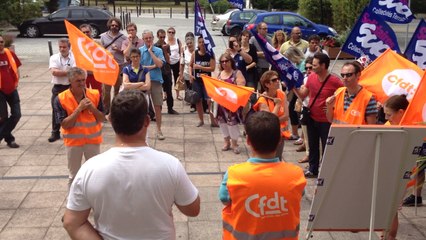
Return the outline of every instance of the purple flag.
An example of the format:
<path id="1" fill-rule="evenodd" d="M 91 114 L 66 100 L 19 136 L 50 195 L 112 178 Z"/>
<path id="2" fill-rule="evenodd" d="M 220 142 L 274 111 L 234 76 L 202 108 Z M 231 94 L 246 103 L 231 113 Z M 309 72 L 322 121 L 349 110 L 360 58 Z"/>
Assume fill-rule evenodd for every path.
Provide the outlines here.
<path id="1" fill-rule="evenodd" d="M 426 69 L 426 23 L 424 19 L 422 19 L 419 24 L 410 41 L 405 51 L 404 55 L 422 69 Z"/>
<path id="2" fill-rule="evenodd" d="M 215 47 L 215 45 L 211 36 L 207 30 L 204 19 L 201 13 L 201 9 L 198 0 L 195 0 L 195 4 L 194 9 L 195 9 L 194 34 L 197 36 L 202 36 L 204 40 L 204 44 L 206 49 L 207 54 L 208 54 L 213 57 L 214 56 L 213 47 Z"/>
<path id="3" fill-rule="evenodd" d="M 266 39 L 261 36 L 253 29 L 251 29 L 252 36 L 254 36 L 264 52 L 265 58 L 275 69 L 277 69 L 282 82 L 283 80 L 290 91 L 293 87 L 299 88 L 303 83 L 304 76 L 302 72 L 278 51 L 270 44 L 268 43 Z"/>
<path id="4" fill-rule="evenodd" d="M 377 15 L 381 17 L 386 21 L 393 23 L 398 23 L 400 24 L 409 23 L 415 18 L 408 6 L 408 0 L 371 0 L 369 7 L 372 13 Z"/>
<path id="5" fill-rule="evenodd" d="M 360 16 L 357 22 L 353 28 L 346 41 L 342 48 L 342 51 L 353 55 L 358 58 L 364 55 L 368 55 L 371 60 L 373 61 L 387 49 L 389 48 L 398 52 L 400 51 L 396 36 L 394 32 L 385 21 L 370 12 L 366 7 L 363 12 Z"/>

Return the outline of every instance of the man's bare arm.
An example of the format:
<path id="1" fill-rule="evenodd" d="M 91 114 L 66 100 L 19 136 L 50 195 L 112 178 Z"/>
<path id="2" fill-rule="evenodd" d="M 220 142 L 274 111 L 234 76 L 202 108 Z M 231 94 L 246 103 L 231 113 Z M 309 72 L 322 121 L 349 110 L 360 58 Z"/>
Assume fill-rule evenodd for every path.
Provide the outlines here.
<path id="1" fill-rule="evenodd" d="M 88 220 L 91 208 L 83 211 L 75 211 L 66 209 L 63 220 L 63 226 L 73 240 L 102 240 L 102 238 L 92 225 Z"/>

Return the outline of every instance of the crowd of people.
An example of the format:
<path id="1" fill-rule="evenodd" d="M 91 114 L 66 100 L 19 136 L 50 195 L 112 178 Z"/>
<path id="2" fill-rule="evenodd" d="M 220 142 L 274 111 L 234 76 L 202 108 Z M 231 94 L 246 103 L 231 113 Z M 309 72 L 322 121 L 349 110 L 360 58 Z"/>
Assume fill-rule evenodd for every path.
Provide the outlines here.
<path id="1" fill-rule="evenodd" d="M 177 38 L 175 28 L 158 29 L 156 34 L 147 29 L 138 37 L 136 24 L 130 23 L 126 26 L 127 36 L 120 31 L 122 24 L 116 17 L 108 21 L 108 31 L 102 34 L 97 42 L 112 54 L 121 69 L 114 86 L 98 83 L 92 73 L 77 66 L 67 38 L 58 40 L 59 53 L 50 56 L 49 67 L 52 78 L 52 131 L 48 141 L 53 142 L 63 138 L 68 162 L 70 193 L 63 221 L 70 236 L 77 239 L 130 238 L 135 236 L 158 237 L 165 239 L 174 239 L 172 209 L 173 203 L 186 216 L 197 216 L 200 210 L 198 191 L 189 179 L 179 160 L 165 153 L 149 148 L 147 141 L 147 131 L 151 121 L 155 121 L 157 140 L 163 140 L 167 137 L 162 133 L 162 107 L 165 100 L 168 114 L 179 114 L 174 108 L 174 101 L 184 101 L 178 83 L 196 92 L 201 99 L 190 106 L 191 112 L 197 112 L 198 122 L 196 127 L 204 127 L 204 113 L 209 115 L 210 127 L 219 127 L 224 140 L 222 151 L 242 152 L 238 143 L 241 139 L 240 125 L 244 125 L 245 142 L 250 148 L 250 158 L 246 162 L 230 167 L 224 176 L 219 192 L 219 198 L 225 206 L 222 213 L 224 239 L 239 239 L 242 233 L 248 240 L 255 235 L 265 239 L 276 238 L 297 239 L 300 221 L 300 204 L 307 178 L 317 178 L 331 124 L 377 124 L 381 113 L 392 124 L 398 124 L 407 104 L 402 104 L 404 96 L 394 96 L 380 107 L 373 94 L 361 86 L 358 81 L 364 67 L 363 62 L 351 61 L 342 65 L 340 77 L 329 72 L 330 59 L 326 51 L 321 48 L 319 36 L 313 35 L 304 41 L 300 27 L 293 27 L 289 37 L 282 31 L 275 32 L 272 38 L 267 35 L 267 24 L 262 22 L 257 27 L 257 32 L 299 69 L 305 76 L 303 87 L 288 89 L 278 71 L 269 64 L 260 45 L 249 31 L 242 31 L 240 36 L 229 36 L 227 49 L 217 58 L 206 51 L 203 37 L 187 32 L 183 41 Z M 10 148 L 19 148 L 12 133 L 21 116 L 17 85 L 21 63 L 15 53 L 4 47 L 3 39 L 0 35 L 0 140 L 4 139 Z M 213 109 L 214 101 L 208 96 L 201 74 L 205 74 L 231 84 L 251 87 L 255 90 L 247 105 L 255 112 L 240 109 L 234 112 L 220 105 Z M 291 141 L 307 154 L 298 163 L 308 163 L 306 170 L 294 164 L 286 163 L 283 154 L 286 141 Z M 102 123 L 110 121 L 116 135 L 115 147 L 100 154 Z M 422 202 L 421 188 L 402 202 L 407 206 Z M 84 24 L 79 27 L 86 36 L 91 37 L 91 25 Z M 95 214 L 96 229 L 87 221 L 91 209 Z M 396 237 L 397 215 L 390 233 L 390 240 Z M 249 200 L 257 203 L 256 208 L 268 206 L 273 214 L 262 209 L 258 212 Z M 424 183 L 424 170 L 418 174 L 419 182 Z M 128 202 L 128 208 L 117 210 L 122 202 Z M 83 158 L 91 160 L 81 166 Z M 276 207 L 271 207 L 270 201 L 275 201 Z M 283 181 L 282 185 L 276 186 L 276 181 Z"/>

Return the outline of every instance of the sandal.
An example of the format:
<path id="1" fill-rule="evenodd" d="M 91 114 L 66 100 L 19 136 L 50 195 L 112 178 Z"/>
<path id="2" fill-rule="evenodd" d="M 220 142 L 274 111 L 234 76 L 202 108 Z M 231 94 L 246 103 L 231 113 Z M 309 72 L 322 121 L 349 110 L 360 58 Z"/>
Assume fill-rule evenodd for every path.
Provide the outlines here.
<path id="1" fill-rule="evenodd" d="M 220 150 L 224 151 L 227 151 L 231 149 L 230 146 L 231 145 L 227 145 L 223 146 L 224 147 Z"/>
<path id="2" fill-rule="evenodd" d="M 240 150 L 238 146 L 238 145 L 232 148 L 232 149 L 235 154 L 240 154 Z"/>

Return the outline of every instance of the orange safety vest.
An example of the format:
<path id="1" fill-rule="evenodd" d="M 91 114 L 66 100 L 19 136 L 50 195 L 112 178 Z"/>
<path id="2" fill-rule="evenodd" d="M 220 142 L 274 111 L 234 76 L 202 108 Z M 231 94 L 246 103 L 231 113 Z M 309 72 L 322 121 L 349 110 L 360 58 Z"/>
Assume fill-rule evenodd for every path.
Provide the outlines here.
<path id="1" fill-rule="evenodd" d="M 254 163 L 246 162 L 231 166 L 228 170 L 228 175 L 227 188 L 231 197 L 231 203 L 222 209 L 223 231 L 223 240 L 236 239 L 240 240 L 245 239 L 288 239 L 297 240 L 300 226 L 300 206 L 304 188 L 306 184 L 306 180 L 300 167 L 286 162 L 262 163 Z"/>
<path id="2" fill-rule="evenodd" d="M 13 71 L 15 77 L 14 78 L 14 84 L 15 88 L 17 87 L 19 78 L 18 75 L 18 68 L 14 58 L 10 50 L 6 48 L 4 48 L 4 51 L 8 59 L 8 61 Z M 2 84 L 1 77 L 1 73 L 0 76 L 0 90 L 1 88 L 1 82 Z"/>
<path id="3" fill-rule="evenodd" d="M 64 140 L 64 146 L 81 146 L 87 144 L 102 144 L 102 124 L 97 122 L 95 117 L 92 112 L 88 110 L 84 110 L 79 114 L 75 123 L 74 127 L 65 129 L 61 128 Z M 67 112 L 68 116 L 72 114 L 78 106 L 79 104 L 74 97 L 70 89 L 68 89 L 58 95 L 59 100 L 61 105 L 64 109 Z M 93 89 L 86 89 L 86 97 L 90 99 L 95 106 L 98 106 L 100 100 L 100 96 L 98 91 Z"/>
<path id="4" fill-rule="evenodd" d="M 256 103 L 253 107 L 253 108 L 255 111 L 259 111 L 260 107 L 260 103 L 266 104 L 271 112 L 274 110 L 275 105 L 274 103 L 270 104 L 268 103 L 271 102 L 267 99 L 263 97 L 260 97 Z M 288 129 L 288 121 L 283 121 L 285 122 L 280 122 L 280 126 L 282 138 L 283 137 L 287 139 L 291 136 L 291 132 Z M 282 90 L 278 89 L 277 92 L 277 98 L 281 99 L 282 100 L 282 104 L 286 104 L 285 98 L 285 94 Z M 284 108 L 282 105 L 279 109 L 277 116 L 280 117 L 285 114 L 284 110 Z"/>
<path id="5" fill-rule="evenodd" d="M 346 89 L 346 87 L 342 87 L 336 90 L 336 96 L 334 112 L 333 119 L 333 123 L 340 124 L 366 124 L 365 116 L 365 112 L 367 108 L 369 102 L 373 94 L 369 91 L 363 88 L 359 91 L 346 111 L 344 111 L 344 100 Z"/>

